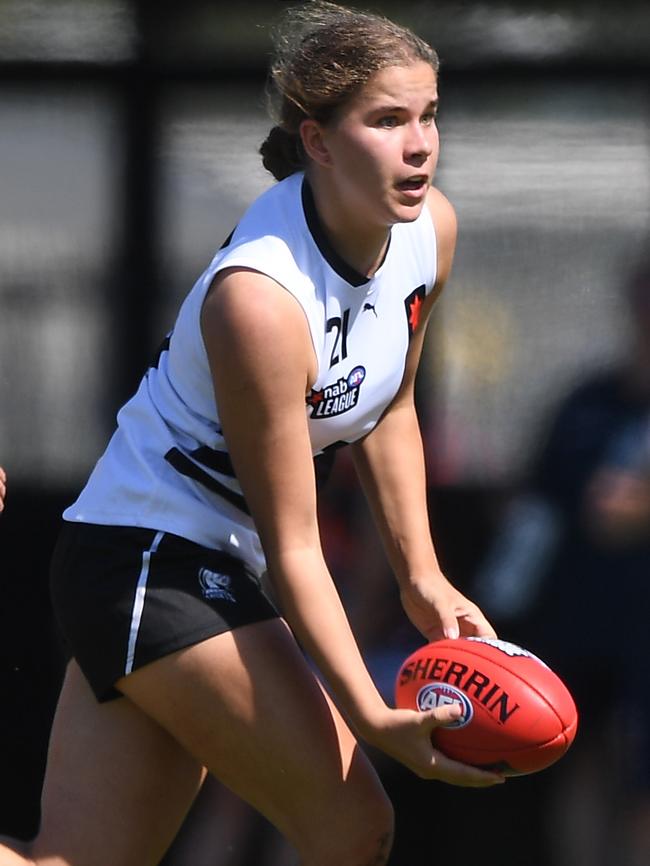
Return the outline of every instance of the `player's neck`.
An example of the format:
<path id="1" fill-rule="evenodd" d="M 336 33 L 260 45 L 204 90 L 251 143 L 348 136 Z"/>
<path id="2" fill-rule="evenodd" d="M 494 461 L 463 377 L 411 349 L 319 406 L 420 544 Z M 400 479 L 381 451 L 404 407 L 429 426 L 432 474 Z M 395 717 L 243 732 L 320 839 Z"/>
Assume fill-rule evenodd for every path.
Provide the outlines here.
<path id="1" fill-rule="evenodd" d="M 370 222 L 359 218 L 359 212 L 346 207 L 344 202 L 318 178 L 310 178 L 309 182 L 311 186 L 319 221 L 331 246 L 342 259 L 358 273 L 371 277 L 382 263 L 386 253 L 390 232 L 390 226 L 374 225 Z"/>

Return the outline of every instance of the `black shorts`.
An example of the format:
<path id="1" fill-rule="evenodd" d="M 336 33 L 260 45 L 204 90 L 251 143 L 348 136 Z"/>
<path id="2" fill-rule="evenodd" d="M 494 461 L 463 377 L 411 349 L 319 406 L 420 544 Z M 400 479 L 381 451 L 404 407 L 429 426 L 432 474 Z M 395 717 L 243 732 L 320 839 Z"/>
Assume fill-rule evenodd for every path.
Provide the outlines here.
<path id="1" fill-rule="evenodd" d="M 241 626 L 277 617 L 278 613 L 263 593 L 258 579 L 242 561 L 225 552 L 210 549 L 171 534 L 138 528 L 65 522 L 53 554 L 50 578 L 51 598 L 56 619 L 67 651 L 75 658 L 100 703 L 120 696 L 114 685 L 122 676 L 172 652 Z"/>

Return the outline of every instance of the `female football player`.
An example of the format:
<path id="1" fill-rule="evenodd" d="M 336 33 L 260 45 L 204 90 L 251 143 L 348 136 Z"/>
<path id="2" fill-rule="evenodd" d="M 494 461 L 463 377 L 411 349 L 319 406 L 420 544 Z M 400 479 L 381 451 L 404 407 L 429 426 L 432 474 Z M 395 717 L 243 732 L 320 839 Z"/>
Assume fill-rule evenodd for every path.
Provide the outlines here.
<path id="1" fill-rule="evenodd" d="M 393 831 L 392 807 L 360 743 L 366 741 L 424 777 L 464 786 L 491 786 L 502 777 L 449 760 L 432 747 L 431 730 L 456 718 L 457 706 L 421 712 L 387 707 L 365 666 L 322 553 L 316 505 L 316 476 L 337 447 L 350 447 L 400 589 L 404 609 L 425 638 L 495 634 L 479 609 L 451 585 L 439 568 L 430 534 L 422 447 L 414 403 L 414 381 L 429 316 L 450 272 L 456 233 L 454 210 L 432 183 L 438 155 L 436 53 L 413 33 L 389 20 L 322 1 L 289 9 L 278 32 L 270 79 L 278 99 L 277 123 L 260 150 L 276 182 L 254 202 L 191 290 L 139 389 L 118 414 L 117 429 L 77 500 L 67 508 L 52 567 L 52 601 L 71 658 L 53 728 L 43 795 L 41 833 L 23 850 L 0 846 L 0 866 L 154 866 L 164 855 L 208 772 L 266 816 L 293 843 L 304 866 L 386 864 Z"/>

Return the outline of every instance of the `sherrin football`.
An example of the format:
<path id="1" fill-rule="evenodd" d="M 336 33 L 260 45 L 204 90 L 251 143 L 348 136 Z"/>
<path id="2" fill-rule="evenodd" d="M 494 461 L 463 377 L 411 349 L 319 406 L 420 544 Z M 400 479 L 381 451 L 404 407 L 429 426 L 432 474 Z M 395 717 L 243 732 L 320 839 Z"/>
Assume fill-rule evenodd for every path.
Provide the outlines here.
<path id="1" fill-rule="evenodd" d="M 562 680 L 538 657 L 521 647 L 503 640 L 484 638 L 459 638 L 434 641 L 419 648 L 406 658 L 399 670 L 395 685 L 395 702 L 397 707 L 424 711 L 452 702 L 460 703 L 462 715 L 450 725 L 434 728 L 433 745 L 449 757 L 467 764 L 498 771 L 510 776 L 533 773 L 548 767 L 565 754 L 576 735 L 578 716 L 574 700 Z"/>

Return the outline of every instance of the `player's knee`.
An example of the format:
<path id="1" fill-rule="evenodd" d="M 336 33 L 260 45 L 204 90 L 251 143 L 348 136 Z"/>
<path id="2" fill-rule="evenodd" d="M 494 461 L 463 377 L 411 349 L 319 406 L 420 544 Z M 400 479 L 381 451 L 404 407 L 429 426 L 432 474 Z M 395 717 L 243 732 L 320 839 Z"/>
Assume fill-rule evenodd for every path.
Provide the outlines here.
<path id="1" fill-rule="evenodd" d="M 344 820 L 334 821 L 323 827 L 324 833 L 317 850 L 312 847 L 308 856 L 303 862 L 312 866 L 331 866 L 335 863 L 339 866 L 384 866 L 388 861 L 393 842 L 394 830 L 394 814 L 392 806 L 386 795 L 376 797 L 372 803 L 367 801 L 359 803 L 358 808 L 346 812 Z"/>
<path id="2" fill-rule="evenodd" d="M 350 859 L 350 865 L 358 863 L 363 866 L 383 866 L 388 860 L 392 846 L 394 833 L 394 810 L 387 796 L 383 795 L 376 803 L 367 817 L 362 819 L 366 825 L 358 827 L 359 833 L 356 843 L 358 847 Z"/>
<path id="3" fill-rule="evenodd" d="M 392 812 L 389 820 L 380 825 L 368 828 L 363 841 L 363 846 L 350 860 L 350 866 L 358 862 L 359 866 L 384 866 L 388 863 L 393 843 L 394 831 L 394 822 Z"/>
<path id="4" fill-rule="evenodd" d="M 334 858 L 330 855 L 327 860 L 323 860 L 322 866 L 335 862 L 340 866 L 385 866 L 388 862 L 393 843 L 394 827 L 392 816 L 389 820 L 385 820 L 358 828 L 358 832 L 348 839 L 348 844 L 340 847 L 339 851 L 335 852 Z"/>

